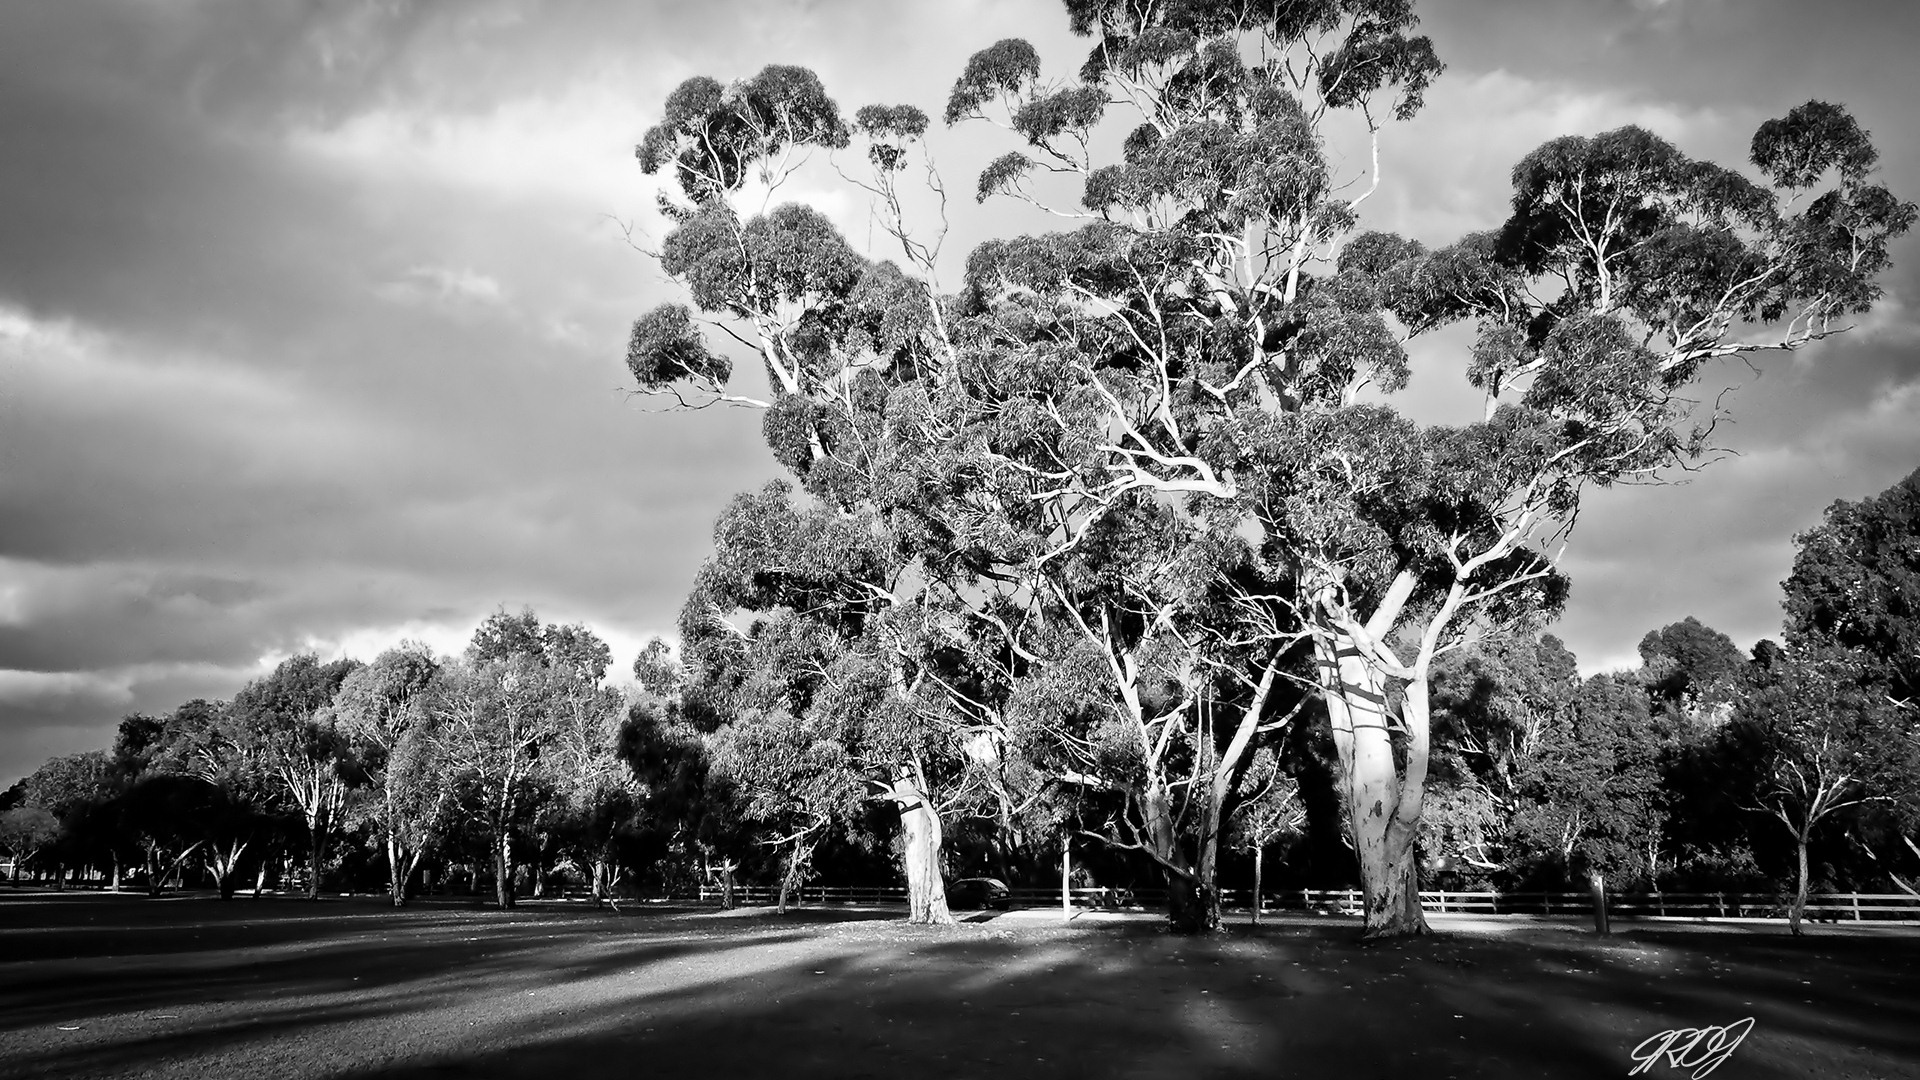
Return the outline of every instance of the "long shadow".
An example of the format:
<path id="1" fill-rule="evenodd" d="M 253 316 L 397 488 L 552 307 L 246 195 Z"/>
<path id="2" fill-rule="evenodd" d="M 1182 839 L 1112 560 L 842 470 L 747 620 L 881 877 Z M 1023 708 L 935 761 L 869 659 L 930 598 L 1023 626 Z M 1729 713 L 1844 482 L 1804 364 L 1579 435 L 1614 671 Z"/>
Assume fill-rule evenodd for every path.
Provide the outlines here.
<path id="1" fill-rule="evenodd" d="M 73 963 L 78 975 L 0 994 L 0 1031 L 19 1047 L 0 1068 L 22 1076 L 552 1077 L 556 1076 L 1003 1077 L 1616 1077 L 1632 1068 L 1627 1051 L 1657 1030 L 1757 1017 L 1754 1033 L 1716 1077 L 1907 1076 L 1920 1058 L 1914 939 L 1791 939 L 1667 931 L 1597 939 L 1550 929 L 1495 938 L 1456 934 L 1362 947 L 1346 923 L 1292 918 L 1212 940 L 1173 939 L 1151 923 L 1047 924 L 999 919 L 947 928 L 908 927 L 895 914 L 812 909 L 796 917 L 687 913 L 600 919 L 510 913 L 493 920 L 456 912 L 428 912 L 386 929 L 301 920 L 308 933 L 263 951 L 223 944 L 171 978 L 160 964 L 125 977 L 100 960 Z M 184 990 L 255 1004 L 251 1010 L 211 1004 L 170 1027 L 103 1016 L 177 1001 Z M 100 1016 L 76 1033 L 48 1034 L 51 1016 Z M 0 980 L 40 966 L 0 964 Z"/>

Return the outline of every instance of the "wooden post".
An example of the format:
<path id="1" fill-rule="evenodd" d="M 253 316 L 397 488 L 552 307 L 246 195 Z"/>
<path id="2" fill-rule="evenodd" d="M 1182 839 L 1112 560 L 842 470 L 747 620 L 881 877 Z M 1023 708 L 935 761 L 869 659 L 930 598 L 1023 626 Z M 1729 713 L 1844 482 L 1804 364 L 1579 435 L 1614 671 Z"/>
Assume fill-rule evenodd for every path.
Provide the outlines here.
<path id="1" fill-rule="evenodd" d="M 1853 918 L 1854 921 L 1861 921 L 1860 902 L 1860 898 L 1859 893 L 1855 892 L 1850 894 Z"/>
<path id="2" fill-rule="evenodd" d="M 1596 871 L 1590 871 L 1588 876 L 1590 893 L 1596 932 L 1602 936 L 1610 935 L 1610 923 L 1608 915 L 1605 885 L 1603 875 Z"/>

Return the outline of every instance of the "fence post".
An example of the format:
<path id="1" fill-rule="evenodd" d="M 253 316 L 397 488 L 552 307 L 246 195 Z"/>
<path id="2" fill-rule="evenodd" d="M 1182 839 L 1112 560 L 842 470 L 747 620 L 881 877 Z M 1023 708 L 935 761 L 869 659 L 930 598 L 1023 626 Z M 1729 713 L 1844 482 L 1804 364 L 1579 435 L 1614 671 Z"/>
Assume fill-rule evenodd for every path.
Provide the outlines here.
<path id="1" fill-rule="evenodd" d="M 1547 892 L 1543 891 L 1543 900 L 1544 914 L 1551 916 L 1551 894 Z"/>
<path id="2" fill-rule="evenodd" d="M 1854 921 L 1861 921 L 1860 904 L 1860 898 L 1859 893 L 1855 892 L 1850 894 L 1853 918 Z"/>

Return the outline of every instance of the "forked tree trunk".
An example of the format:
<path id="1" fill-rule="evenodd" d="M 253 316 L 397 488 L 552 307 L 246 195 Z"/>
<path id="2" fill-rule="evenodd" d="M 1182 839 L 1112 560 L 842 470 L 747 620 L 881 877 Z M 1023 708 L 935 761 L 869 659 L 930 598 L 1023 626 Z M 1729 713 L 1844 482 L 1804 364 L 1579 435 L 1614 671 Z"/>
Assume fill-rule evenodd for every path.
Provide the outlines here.
<path id="1" fill-rule="evenodd" d="M 1199 909 L 1196 913 L 1195 931 L 1210 933 L 1220 930 L 1223 923 L 1218 876 L 1220 841 L 1227 799 L 1239 780 L 1279 671 L 1276 659 L 1267 665 L 1251 701 L 1244 710 L 1226 747 L 1214 755 L 1211 729 L 1203 729 L 1203 749 L 1211 760 L 1199 824 L 1196 876 L 1193 885 L 1194 899 Z"/>
<path id="2" fill-rule="evenodd" d="M 1365 938 L 1424 934 L 1430 931 L 1419 903 L 1414 847 L 1427 766 L 1428 746 L 1427 680 L 1410 681 L 1405 688 L 1401 718 L 1406 734 L 1404 773 L 1396 762 L 1386 674 L 1341 631 L 1325 629 L 1316 635 L 1317 660 L 1339 762 L 1339 780 L 1365 897 Z"/>
<path id="3" fill-rule="evenodd" d="M 812 847 L 803 839 L 797 839 L 790 845 L 786 868 L 782 878 L 776 904 L 776 913 L 784 915 L 790 906 L 797 906 L 795 895 L 800 884 Z"/>
<path id="4" fill-rule="evenodd" d="M 947 904 L 940 861 L 943 832 L 939 818 L 918 781 L 915 771 L 902 766 L 888 789 L 888 795 L 899 810 L 903 834 L 903 858 L 909 904 L 909 922 L 913 924 L 950 925 L 955 921 Z"/>
<path id="5" fill-rule="evenodd" d="M 1138 793 L 1137 800 L 1146 825 L 1145 839 L 1149 847 L 1149 853 L 1161 865 L 1168 888 L 1170 928 L 1177 934 L 1200 934 L 1210 932 L 1218 928 L 1218 892 L 1201 880 L 1178 843 L 1170 796 L 1163 779 L 1150 777 L 1145 787 Z"/>
<path id="6" fill-rule="evenodd" d="M 390 888 L 393 907 L 404 907 L 409 897 L 409 887 L 412 876 L 424 853 L 424 847 L 416 847 L 409 851 L 407 845 L 390 832 L 386 844 L 390 870 Z"/>
<path id="7" fill-rule="evenodd" d="M 239 865 L 251 841 L 236 840 L 224 850 L 216 847 L 209 847 L 206 858 L 208 871 L 212 875 L 220 900 L 231 900 L 239 886 Z"/>

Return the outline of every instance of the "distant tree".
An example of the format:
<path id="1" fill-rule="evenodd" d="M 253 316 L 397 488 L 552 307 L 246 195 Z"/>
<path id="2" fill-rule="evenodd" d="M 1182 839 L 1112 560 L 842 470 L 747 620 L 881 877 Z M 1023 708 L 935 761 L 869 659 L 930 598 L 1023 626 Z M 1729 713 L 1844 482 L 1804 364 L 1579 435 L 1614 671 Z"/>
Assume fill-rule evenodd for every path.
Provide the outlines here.
<path id="1" fill-rule="evenodd" d="M 1918 470 L 1879 495 L 1857 501 L 1837 501 L 1826 510 L 1822 523 L 1795 538 L 1799 547 L 1791 575 L 1784 584 L 1788 645 L 1801 650 L 1819 650 L 1836 647 L 1854 651 L 1866 665 L 1862 672 L 1895 701 L 1920 702 L 1920 474 Z"/>
<path id="2" fill-rule="evenodd" d="M 1550 748 L 1550 738 L 1568 732 L 1581 684 L 1574 655 L 1554 635 L 1517 632 L 1493 635 L 1438 660 L 1432 683 L 1434 799 L 1422 841 L 1428 855 L 1455 860 L 1483 873 L 1504 869 L 1507 835 L 1519 810 L 1519 781 Z"/>
<path id="3" fill-rule="evenodd" d="M 423 644 L 409 642 L 383 652 L 370 664 L 345 677 L 333 705 L 336 720 L 353 746 L 353 755 L 370 788 L 366 809 L 388 865 L 390 897 L 396 908 L 405 904 L 412 875 L 435 837 L 451 794 L 428 703 L 428 692 L 441 666 Z"/>
<path id="4" fill-rule="evenodd" d="M 60 821 L 54 814 L 41 807 L 29 805 L 17 805 L 0 813 L 0 847 L 6 850 L 10 857 L 9 881 L 17 883 L 21 869 L 60 836 Z"/>
<path id="5" fill-rule="evenodd" d="M 127 786 L 127 776 L 105 751 L 90 751 L 50 758 L 24 780 L 24 805 L 41 808 L 54 816 L 60 822 L 60 835 L 43 851 L 53 860 L 56 883 L 63 886 L 67 867 L 111 860 L 119 833 L 114 824 L 114 805 Z"/>
<path id="6" fill-rule="evenodd" d="M 1659 850 L 1665 814 L 1659 769 L 1663 739 L 1650 711 L 1645 687 L 1632 675 L 1602 674 L 1584 681 L 1576 695 L 1568 722 L 1548 733 L 1545 751 L 1527 768 L 1520 785 L 1522 801 L 1514 822 L 1515 839 L 1529 851 L 1540 871 L 1558 870 L 1564 877 L 1580 872 L 1592 882 L 1598 902 L 1609 883 L 1634 878 L 1653 881 L 1659 870 Z M 1596 927 L 1606 932 L 1605 907 L 1596 904 Z"/>
<path id="7" fill-rule="evenodd" d="M 310 900 L 320 896 L 328 846 L 341 825 L 351 762 L 351 746 L 331 705 L 344 679 L 361 665 L 351 658 L 322 664 L 314 654 L 298 654 L 280 663 L 270 675 L 247 684 L 231 703 L 235 718 L 259 742 L 262 762 L 303 820 L 308 838 L 309 871 L 307 889 Z"/>
<path id="8" fill-rule="evenodd" d="M 605 903 L 622 872 L 616 854 L 621 838 L 635 828 L 641 793 L 637 780 L 619 752 L 628 710 L 621 693 L 603 683 L 612 656 L 606 644 L 581 625 L 551 628 L 545 636 L 545 651 L 558 678 L 555 706 L 557 714 L 551 765 L 562 841 L 587 874 L 595 904 Z"/>
<path id="9" fill-rule="evenodd" d="M 738 794 L 742 814 L 761 828 L 759 842 L 780 854 L 782 862 L 777 909 L 783 913 L 807 875 L 812 855 L 821 842 L 853 820 L 864 797 L 864 787 L 836 731 L 819 719 L 777 712 L 741 714 L 715 734 L 712 744 L 713 773 L 730 784 Z"/>
<path id="10" fill-rule="evenodd" d="M 148 804 L 182 814 L 181 833 L 196 840 L 221 898 L 230 900 L 237 889 L 243 861 L 261 859 L 261 849 L 276 832 L 276 815 L 282 808 L 282 791 L 268 759 L 269 748 L 259 728 L 234 712 L 229 703 L 196 699 L 179 706 L 165 722 L 156 740 L 151 743 L 137 784 L 158 783 L 170 790 L 165 797 L 144 799 Z M 174 790 L 173 777 L 188 776 L 205 786 L 205 791 Z"/>
<path id="11" fill-rule="evenodd" d="M 664 857 L 657 868 L 665 884 L 672 878 L 720 885 L 723 905 L 732 908 L 734 878 L 740 852 L 752 842 L 742 834 L 753 826 L 744 818 L 739 797 L 725 777 L 713 774 L 708 736 L 688 720 L 679 697 L 678 671 L 664 647 L 642 654 L 660 663 L 661 678 L 647 684 L 660 693 L 630 704 L 617 751 L 640 787 L 639 822 Z"/>
<path id="12" fill-rule="evenodd" d="M 539 795 L 555 783 L 554 755 L 570 704 L 596 694 L 610 656 L 604 643 L 579 626 L 542 625 L 530 610 L 514 616 L 501 610 L 482 622 L 462 660 L 442 667 L 429 694 L 437 741 L 449 778 L 463 797 L 463 809 L 484 839 L 494 871 L 497 903 L 504 909 L 515 903 L 516 835 L 541 808 Z"/>
<path id="13" fill-rule="evenodd" d="M 1876 673 L 1853 652 L 1831 649 L 1821 652 L 1795 652 L 1773 680 L 1742 702 L 1739 722 L 1751 731 L 1767 755 L 1765 780 L 1757 794 L 1755 809 L 1779 821 L 1792 837 L 1796 856 L 1796 887 L 1789 914 L 1793 934 L 1800 935 L 1810 888 L 1809 848 L 1822 824 L 1845 821 L 1868 802 L 1893 800 L 1895 792 L 1910 789 L 1914 773 L 1920 770 L 1920 754 L 1899 710 L 1873 684 Z"/>
<path id="14" fill-rule="evenodd" d="M 1638 645 L 1643 664 L 1643 677 L 1662 714 L 1678 721 L 1697 723 L 1724 722 L 1747 681 L 1749 664 L 1730 638 L 1690 617 L 1647 634 Z"/>
<path id="15" fill-rule="evenodd" d="M 1301 835 L 1306 823 L 1306 809 L 1300 798 L 1297 781 L 1282 770 L 1277 755 L 1269 748 L 1255 753 L 1240 781 L 1242 786 L 1241 797 L 1229 823 L 1228 836 L 1233 847 L 1252 854 L 1254 860 L 1253 923 L 1258 924 L 1264 901 L 1263 884 L 1264 854 L 1274 845 Z"/>

